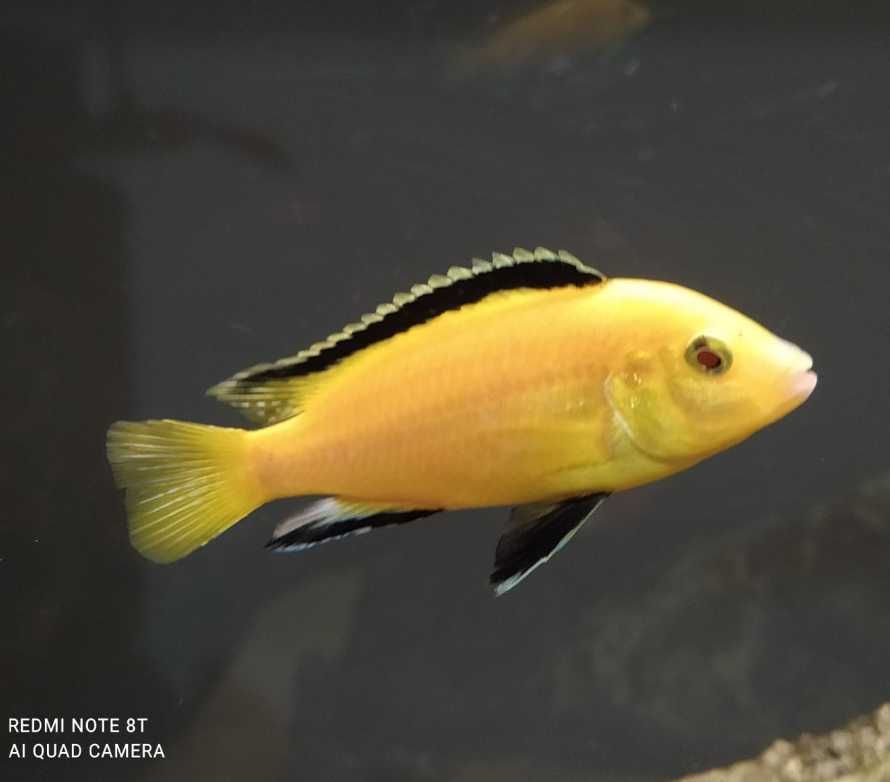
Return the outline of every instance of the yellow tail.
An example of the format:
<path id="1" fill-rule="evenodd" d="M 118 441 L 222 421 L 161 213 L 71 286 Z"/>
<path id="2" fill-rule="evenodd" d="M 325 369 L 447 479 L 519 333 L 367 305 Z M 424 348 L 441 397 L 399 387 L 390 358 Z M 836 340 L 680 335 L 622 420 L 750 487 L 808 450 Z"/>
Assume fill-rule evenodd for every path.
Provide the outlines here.
<path id="1" fill-rule="evenodd" d="M 169 563 L 185 556 L 223 532 L 264 502 L 262 493 L 247 469 L 247 431 L 166 420 L 152 420 L 143 422 L 117 422 L 110 427 L 107 437 L 107 455 L 118 487 L 125 489 L 130 539 L 134 547 L 146 557 L 156 562 Z"/>

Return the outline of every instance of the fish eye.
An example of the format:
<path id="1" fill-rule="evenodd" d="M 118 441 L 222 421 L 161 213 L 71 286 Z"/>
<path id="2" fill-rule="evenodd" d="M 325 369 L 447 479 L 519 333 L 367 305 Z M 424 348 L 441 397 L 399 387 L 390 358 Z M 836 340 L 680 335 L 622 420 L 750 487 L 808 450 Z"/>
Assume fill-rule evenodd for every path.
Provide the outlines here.
<path id="1" fill-rule="evenodd" d="M 693 339 L 687 348 L 685 355 L 687 363 L 694 368 L 708 374 L 719 374 L 728 370 L 732 362 L 732 355 L 725 343 L 713 337 L 703 335 Z"/>

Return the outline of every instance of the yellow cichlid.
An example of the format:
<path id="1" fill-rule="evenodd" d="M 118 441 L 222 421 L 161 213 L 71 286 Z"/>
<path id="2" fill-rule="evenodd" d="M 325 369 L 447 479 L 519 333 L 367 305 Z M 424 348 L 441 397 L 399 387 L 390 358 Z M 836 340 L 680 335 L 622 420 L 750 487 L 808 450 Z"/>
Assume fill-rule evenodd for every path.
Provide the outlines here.
<path id="1" fill-rule="evenodd" d="M 412 520 L 446 509 L 508 505 L 515 506 L 497 549 L 492 582 L 498 594 L 506 591 L 561 547 L 608 494 L 669 476 L 741 441 L 801 405 L 817 384 L 810 356 L 743 315 L 699 293 L 670 283 L 633 279 L 608 279 L 566 252 L 517 250 L 434 276 L 294 357 L 253 367 L 210 389 L 209 394 L 240 409 L 260 430 L 229 429 L 168 420 L 115 423 L 108 432 L 108 457 L 118 485 L 125 490 L 131 539 L 137 550 L 156 562 L 171 562 L 189 554 L 269 500 L 302 495 L 327 495 L 277 527 L 270 548 L 295 551 L 337 537 Z"/>
<path id="2" fill-rule="evenodd" d="M 571 55 L 584 50 L 600 50 L 623 40 L 648 25 L 652 18 L 651 12 L 642 4 L 633 0 L 552 0 L 536 7 L 527 14 L 501 25 L 481 47 L 463 52 L 457 63 L 464 72 L 478 66 L 511 67 L 541 59 Z"/>

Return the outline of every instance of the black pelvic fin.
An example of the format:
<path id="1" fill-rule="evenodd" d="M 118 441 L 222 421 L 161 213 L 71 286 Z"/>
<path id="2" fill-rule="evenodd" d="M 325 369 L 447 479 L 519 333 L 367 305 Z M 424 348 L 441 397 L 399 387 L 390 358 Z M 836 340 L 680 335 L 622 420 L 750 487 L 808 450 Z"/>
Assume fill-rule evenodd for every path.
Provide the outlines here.
<path id="1" fill-rule="evenodd" d="M 506 529 L 497 544 L 494 569 L 490 577 L 490 582 L 498 596 L 513 588 L 536 568 L 547 561 L 565 545 L 608 495 L 608 493 L 596 493 L 549 505 L 530 505 L 514 508 Z"/>
<path id="2" fill-rule="evenodd" d="M 207 393 L 223 401 L 244 408 L 247 415 L 256 414 L 256 409 L 242 403 L 265 384 L 289 380 L 322 371 L 369 346 L 428 321 L 447 311 L 478 302 L 495 292 L 524 288 L 544 289 L 571 286 L 580 287 L 600 283 L 605 277 L 564 250 L 555 253 L 540 247 L 532 251 L 515 248 L 512 255 L 493 253 L 491 262 L 474 258 L 470 267 L 451 267 L 445 275 L 434 275 L 426 283 L 412 286 L 409 292 L 396 293 L 391 302 L 379 305 L 375 310 L 294 356 L 249 368 L 210 389 Z M 295 413 L 291 408 L 269 420 L 267 411 L 259 411 L 260 422 L 269 423 Z"/>
<path id="3" fill-rule="evenodd" d="M 272 539 L 266 544 L 266 548 L 281 551 L 300 551 L 328 541 L 373 530 L 380 527 L 407 523 L 440 512 L 435 509 L 377 509 L 341 502 L 334 498 L 328 498 L 314 503 L 296 515 L 278 525 Z"/>

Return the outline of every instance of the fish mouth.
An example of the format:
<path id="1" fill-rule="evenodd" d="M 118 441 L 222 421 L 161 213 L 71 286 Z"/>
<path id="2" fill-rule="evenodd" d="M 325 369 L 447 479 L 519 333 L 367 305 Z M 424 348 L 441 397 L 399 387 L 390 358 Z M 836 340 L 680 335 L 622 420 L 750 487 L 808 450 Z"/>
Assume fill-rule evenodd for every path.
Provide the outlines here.
<path id="1" fill-rule="evenodd" d="M 795 347 L 799 360 L 791 377 L 790 388 L 790 392 L 793 398 L 800 398 L 801 402 L 808 398 L 814 389 L 818 379 L 817 375 L 813 370 L 813 359 L 809 354 Z"/>
<path id="2" fill-rule="evenodd" d="M 790 389 L 793 398 L 800 398 L 801 402 L 805 401 L 810 395 L 816 386 L 818 378 L 817 374 L 811 370 L 806 370 L 796 374 L 792 379 Z"/>
<path id="3" fill-rule="evenodd" d="M 788 343 L 790 347 L 794 347 L 797 360 L 793 362 L 794 366 L 788 377 L 785 395 L 786 400 L 781 406 L 781 414 L 787 414 L 805 402 L 809 397 L 817 385 L 818 376 L 812 369 L 813 361 L 810 355 Z"/>

